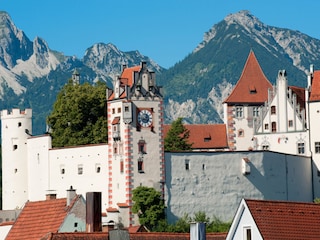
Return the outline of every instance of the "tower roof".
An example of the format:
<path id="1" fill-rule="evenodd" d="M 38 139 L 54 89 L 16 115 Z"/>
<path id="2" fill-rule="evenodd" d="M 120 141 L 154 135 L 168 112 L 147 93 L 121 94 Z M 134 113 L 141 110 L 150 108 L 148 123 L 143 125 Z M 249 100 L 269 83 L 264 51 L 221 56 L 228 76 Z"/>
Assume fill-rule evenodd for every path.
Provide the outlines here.
<path id="1" fill-rule="evenodd" d="M 314 71 L 314 74 L 312 82 L 310 98 L 310 102 L 316 101 L 320 101 L 320 70 L 316 71 Z"/>
<path id="2" fill-rule="evenodd" d="M 261 104 L 265 102 L 268 98 L 268 88 L 272 89 L 272 85 L 266 77 L 263 72 L 257 60 L 253 51 L 250 51 L 249 55 L 239 80 L 231 93 L 224 102 L 231 104 L 237 104 L 237 103 L 241 104 L 245 103 L 252 104 Z"/>

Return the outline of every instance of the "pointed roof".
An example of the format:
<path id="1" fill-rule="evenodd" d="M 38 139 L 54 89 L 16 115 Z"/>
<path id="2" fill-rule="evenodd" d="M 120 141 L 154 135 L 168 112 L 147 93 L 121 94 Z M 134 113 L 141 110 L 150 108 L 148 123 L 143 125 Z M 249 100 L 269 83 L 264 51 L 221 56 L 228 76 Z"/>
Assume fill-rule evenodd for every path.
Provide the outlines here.
<path id="1" fill-rule="evenodd" d="M 133 76 L 134 78 L 134 72 L 136 72 L 140 71 L 141 67 L 142 66 L 133 66 L 135 67 L 125 68 L 124 68 L 122 72 L 120 78 L 119 76 L 120 82 L 120 87 L 124 88 L 126 86 L 132 87 L 132 86 L 134 82 Z M 126 93 L 124 90 L 122 94 L 119 98 L 124 98 L 126 97 Z M 114 98 L 114 91 L 110 96 L 108 100 L 113 100 Z"/>
<path id="2" fill-rule="evenodd" d="M 263 72 L 257 60 L 253 51 L 250 51 L 249 55 L 239 80 L 231 93 L 224 102 L 230 104 L 237 104 L 237 103 L 241 104 L 245 103 L 250 104 L 263 104 L 268 98 L 268 88 L 272 89 L 272 85 L 266 77 Z"/>
<path id="3" fill-rule="evenodd" d="M 67 204 L 67 198 L 44 200 L 46 201 L 36 201 L 34 202 L 28 201 L 21 212 L 18 218 L 12 227 L 7 236 L 6 240 L 17 240 L 15 239 L 24 240 L 28 240 L 39 239 L 49 232 L 58 232 L 59 229 L 63 222 L 73 205 L 80 196 L 79 194 L 72 202 L 69 207 Z"/>
<path id="4" fill-rule="evenodd" d="M 318 239 L 320 235 L 320 204 L 299 202 L 277 201 L 255 200 L 251 200 L 245 199 L 245 202 L 259 230 L 261 235 L 265 240 L 272 239 L 292 240 L 295 239 Z"/>
<path id="5" fill-rule="evenodd" d="M 221 149 L 228 148 L 226 129 L 226 125 L 224 124 L 190 124 L 192 125 L 185 124 L 184 126 L 189 130 L 189 134 L 188 143 L 193 143 L 191 147 L 193 149 Z M 164 125 L 164 136 L 165 138 L 167 134 L 171 127 L 171 125 Z"/>
<path id="6" fill-rule="evenodd" d="M 312 102 L 320 101 L 320 70 L 316 70 L 318 71 L 314 71 L 314 75 L 313 76 L 311 90 L 310 97 L 309 101 Z"/>

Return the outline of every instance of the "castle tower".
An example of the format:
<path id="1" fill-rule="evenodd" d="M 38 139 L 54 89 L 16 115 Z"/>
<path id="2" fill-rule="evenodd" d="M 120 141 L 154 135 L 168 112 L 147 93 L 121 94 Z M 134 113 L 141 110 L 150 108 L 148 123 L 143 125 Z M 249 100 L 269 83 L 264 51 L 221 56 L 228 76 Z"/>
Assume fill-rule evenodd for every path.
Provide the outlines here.
<path id="1" fill-rule="evenodd" d="M 115 223 L 120 221 L 125 226 L 130 226 L 138 223 L 131 211 L 132 201 L 132 190 L 139 186 L 143 186 L 152 187 L 163 193 L 164 173 L 164 155 L 163 132 L 163 101 L 160 89 L 155 82 L 155 73 L 148 70 L 146 63 L 142 62 L 140 66 L 128 68 L 124 67 L 121 76 L 114 81 L 114 91 L 108 94 L 108 138 L 109 152 L 108 156 L 109 174 L 109 201 L 108 203 L 110 212 L 118 211 L 119 219 L 114 219 Z"/>
<path id="2" fill-rule="evenodd" d="M 28 199 L 28 164 L 26 160 L 27 152 L 27 138 L 32 134 L 32 110 L 28 109 L 21 111 L 18 109 L 14 109 L 10 112 L 6 110 L 1 111 L 1 117 L 2 125 L 1 123 L 2 135 L 2 180 L 3 178 L 2 187 L 2 209 L 5 210 L 20 208 L 25 204 L 26 199 Z"/>
<path id="3" fill-rule="evenodd" d="M 80 73 L 75 69 L 72 75 L 73 86 L 74 85 L 80 84 Z"/>
<path id="4" fill-rule="evenodd" d="M 272 85 L 264 74 L 257 60 L 253 51 L 250 52 L 241 75 L 236 85 L 233 90 L 224 102 L 224 121 L 227 127 L 228 143 L 230 150 L 249 150 L 254 148 L 255 143 L 252 141 L 254 133 L 255 127 L 259 123 L 262 112 L 262 107 L 268 99 L 268 89 L 272 89 Z"/>

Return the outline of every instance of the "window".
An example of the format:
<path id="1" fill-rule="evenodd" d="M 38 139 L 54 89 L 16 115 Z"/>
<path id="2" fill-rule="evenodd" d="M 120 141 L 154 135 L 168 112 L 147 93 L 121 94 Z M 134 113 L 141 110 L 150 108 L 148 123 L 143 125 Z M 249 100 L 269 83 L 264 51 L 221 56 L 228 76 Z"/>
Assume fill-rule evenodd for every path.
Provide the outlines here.
<path id="1" fill-rule="evenodd" d="M 189 159 L 185 159 L 185 170 L 190 170 L 190 160 Z"/>
<path id="2" fill-rule="evenodd" d="M 315 142 L 315 153 L 319 154 L 320 152 L 320 142 Z"/>
<path id="3" fill-rule="evenodd" d="M 21 127 L 22 125 L 22 123 L 20 122 L 18 122 L 18 127 Z"/>
<path id="4" fill-rule="evenodd" d="M 138 161 L 138 171 L 139 173 L 143 173 L 144 171 L 143 161 L 144 160 L 140 159 Z"/>
<path id="5" fill-rule="evenodd" d="M 112 108 L 112 114 L 115 114 L 115 110 L 116 109 Z"/>
<path id="6" fill-rule="evenodd" d="M 60 172 L 61 174 L 65 174 L 65 167 L 66 166 L 62 165 L 60 167 Z"/>
<path id="7" fill-rule="evenodd" d="M 19 146 L 15 144 L 14 146 L 13 144 L 13 150 L 16 150 L 18 147 Z"/>
<path id="8" fill-rule="evenodd" d="M 276 132 L 277 131 L 276 122 L 272 122 L 272 132 Z"/>
<path id="9" fill-rule="evenodd" d="M 125 106 L 125 110 L 124 108 L 125 112 L 129 112 L 129 107 L 127 106 Z"/>
<path id="10" fill-rule="evenodd" d="M 124 163 L 122 158 L 120 161 L 120 173 L 123 173 L 124 171 Z"/>
<path id="11" fill-rule="evenodd" d="M 118 108 L 117 112 L 120 113 L 121 113 L 121 108 Z"/>
<path id="12" fill-rule="evenodd" d="M 95 169 L 96 169 L 96 173 L 100 173 L 101 172 L 101 168 L 100 164 L 96 164 Z"/>
<path id="13" fill-rule="evenodd" d="M 269 124 L 265 124 L 264 127 L 265 130 L 268 130 L 269 128 Z"/>
<path id="14" fill-rule="evenodd" d="M 145 140 L 141 139 L 140 139 L 138 143 L 138 152 L 141 154 L 145 154 L 146 152 L 146 145 Z"/>
<path id="15" fill-rule="evenodd" d="M 289 120 L 288 122 L 288 126 L 291 127 L 293 127 L 293 120 Z"/>
<path id="16" fill-rule="evenodd" d="M 262 150 L 269 150 L 269 145 L 265 144 L 266 145 L 262 145 Z"/>
<path id="17" fill-rule="evenodd" d="M 247 240 L 251 240 L 252 238 L 251 232 L 251 228 L 249 227 L 244 227 L 244 238 L 242 239 Z"/>
<path id="18" fill-rule="evenodd" d="M 297 143 L 297 146 L 298 154 L 304 154 L 305 152 L 305 147 L 304 142 L 301 142 Z"/>
<path id="19" fill-rule="evenodd" d="M 276 114 L 276 106 L 271 106 L 271 113 L 272 115 Z"/>
<path id="20" fill-rule="evenodd" d="M 244 137 L 244 130 L 243 129 L 239 129 L 238 132 L 238 137 Z"/>
<path id="21" fill-rule="evenodd" d="M 236 118 L 243 118 L 243 107 L 236 107 Z"/>
<path id="22" fill-rule="evenodd" d="M 82 175 L 83 173 L 83 165 L 78 165 L 78 175 Z"/>
<path id="23" fill-rule="evenodd" d="M 260 114 L 259 107 L 253 107 L 253 117 L 259 117 Z"/>
<path id="24" fill-rule="evenodd" d="M 202 164 L 202 170 L 205 170 L 206 169 L 206 165 L 204 164 Z"/>

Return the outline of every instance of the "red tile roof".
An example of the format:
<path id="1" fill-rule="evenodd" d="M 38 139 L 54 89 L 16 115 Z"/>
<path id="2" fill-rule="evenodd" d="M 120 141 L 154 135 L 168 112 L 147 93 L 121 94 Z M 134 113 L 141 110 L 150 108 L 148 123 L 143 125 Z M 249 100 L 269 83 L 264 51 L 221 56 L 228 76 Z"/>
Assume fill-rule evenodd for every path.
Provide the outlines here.
<path id="1" fill-rule="evenodd" d="M 51 233 L 47 235 L 40 239 L 41 240 L 109 240 L 109 234 L 105 232 L 96 233 Z M 186 240 L 190 240 L 190 233 L 178 233 L 156 232 L 149 233 L 145 232 L 142 232 L 140 233 L 130 233 L 130 240 Z M 206 233 L 206 240 L 225 240 L 227 233 Z"/>
<path id="2" fill-rule="evenodd" d="M 228 147 L 226 129 L 226 125 L 224 124 L 187 124 L 183 125 L 190 131 L 190 133 L 188 141 L 189 143 L 193 143 L 192 148 L 195 149 L 221 149 L 226 148 Z M 167 133 L 172 125 L 164 125 L 164 137 L 166 137 Z"/>
<path id="3" fill-rule="evenodd" d="M 313 79 L 312 82 L 310 98 L 310 102 L 316 101 L 320 101 L 320 70 L 316 70 L 318 71 L 314 71 Z"/>
<path id="4" fill-rule="evenodd" d="M 249 55 L 243 70 L 241 76 L 232 92 L 231 93 L 224 102 L 231 104 L 237 104 L 237 103 L 241 104 L 245 103 L 254 104 L 263 104 L 268 98 L 268 88 L 272 89 L 272 85 L 266 77 L 263 72 L 252 50 Z"/>
<path id="5" fill-rule="evenodd" d="M 134 72 L 140 71 L 141 67 L 142 66 L 133 66 L 135 67 L 125 68 L 123 71 L 120 77 L 120 82 L 121 82 L 120 86 L 122 87 L 127 86 L 132 87 L 133 83 L 134 83 L 134 79 L 133 78 Z M 114 91 L 110 96 L 108 100 L 113 100 L 114 98 Z M 125 95 L 125 90 L 122 95 L 118 98 L 122 98 L 126 97 Z"/>
<path id="6" fill-rule="evenodd" d="M 249 200 L 245 199 L 246 203 L 259 230 L 264 240 L 279 239 L 284 240 L 305 239 L 303 240 L 312 239 L 320 239 L 320 204 L 309 203 L 293 202 L 275 201 L 253 200 Z"/>
<path id="7" fill-rule="evenodd" d="M 71 206 L 67 207 L 66 204 L 67 201 L 65 197 L 60 199 L 54 199 L 42 201 L 31 202 L 27 202 L 16 221 L 9 232 L 7 236 L 6 240 L 34 240 L 38 240 L 46 234 L 50 232 L 57 232 L 63 222 L 69 211 Z M 74 200 L 72 203 L 76 202 Z"/>
<path id="8" fill-rule="evenodd" d="M 40 240 L 109 240 L 109 234 L 106 232 L 97 232 L 93 233 L 81 232 L 75 232 L 71 233 L 50 233 L 42 237 Z"/>

